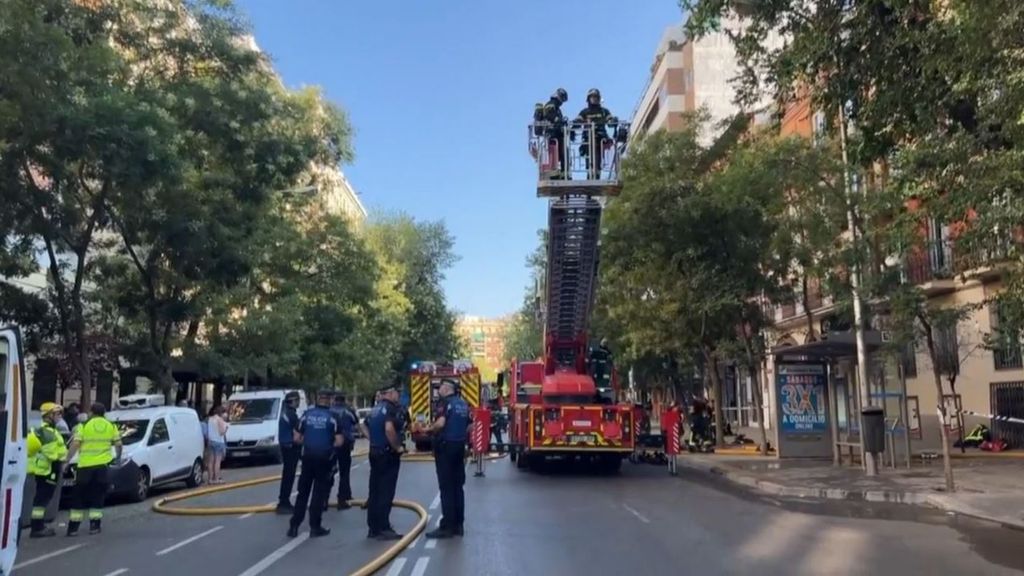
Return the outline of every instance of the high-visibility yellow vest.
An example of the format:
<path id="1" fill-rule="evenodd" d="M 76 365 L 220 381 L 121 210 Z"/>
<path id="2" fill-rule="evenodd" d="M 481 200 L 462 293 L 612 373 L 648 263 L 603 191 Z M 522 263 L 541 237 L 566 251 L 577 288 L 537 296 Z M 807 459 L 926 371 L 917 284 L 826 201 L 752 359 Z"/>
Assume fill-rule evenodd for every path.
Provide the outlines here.
<path id="1" fill-rule="evenodd" d="M 112 423 L 102 417 L 93 417 L 78 427 L 75 433 L 75 439 L 80 442 L 80 448 L 78 465 L 79 469 L 108 465 L 114 458 L 112 451 L 112 447 L 120 438 L 118 430 Z"/>
<path id="2" fill-rule="evenodd" d="M 67 448 L 63 437 L 51 424 L 44 422 L 41 426 L 30 431 L 27 442 L 29 455 L 28 472 L 33 475 L 47 477 L 56 480 L 56 469 L 54 464 L 63 460 L 67 454 Z"/>

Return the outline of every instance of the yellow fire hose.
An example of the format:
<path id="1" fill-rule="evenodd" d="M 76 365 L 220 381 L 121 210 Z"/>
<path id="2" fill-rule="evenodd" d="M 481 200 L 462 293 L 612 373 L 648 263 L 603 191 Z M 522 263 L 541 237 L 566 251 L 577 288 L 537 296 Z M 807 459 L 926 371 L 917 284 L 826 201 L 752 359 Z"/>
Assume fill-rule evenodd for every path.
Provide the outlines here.
<path id="1" fill-rule="evenodd" d="M 402 462 L 411 462 L 415 463 L 420 462 L 434 462 L 434 457 L 432 453 L 428 452 L 415 452 L 402 455 Z M 506 454 L 498 453 L 490 453 L 485 456 L 486 462 L 503 458 Z"/>
<path id="2" fill-rule="evenodd" d="M 239 515 L 253 513 L 275 513 L 276 505 L 261 505 L 194 508 L 171 507 L 166 505 L 175 502 L 221 492 L 276 482 L 280 479 L 280 474 L 204 488 L 161 498 L 153 504 L 152 509 L 158 513 L 172 515 L 191 516 Z M 368 576 L 373 574 L 399 555 L 403 550 L 412 544 L 425 528 L 429 518 L 427 510 L 421 505 L 415 502 L 403 500 L 396 500 L 392 503 L 396 507 L 411 510 L 417 513 L 419 518 L 415 525 L 399 540 L 371 561 L 352 573 L 351 576 Z M 365 506 L 366 500 L 348 500 L 349 504 L 356 506 Z"/>

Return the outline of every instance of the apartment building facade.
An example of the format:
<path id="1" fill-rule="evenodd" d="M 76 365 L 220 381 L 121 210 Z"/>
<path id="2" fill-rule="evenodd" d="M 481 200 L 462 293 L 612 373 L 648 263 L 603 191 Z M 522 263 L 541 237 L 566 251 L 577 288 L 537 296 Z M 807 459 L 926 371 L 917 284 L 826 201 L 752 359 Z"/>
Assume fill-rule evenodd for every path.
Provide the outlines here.
<path id="1" fill-rule="evenodd" d="M 468 356 L 481 372 L 481 376 L 484 381 L 494 381 L 498 371 L 502 369 L 504 350 L 505 335 L 511 320 L 509 317 L 491 318 L 467 315 L 459 317 L 456 327 L 457 332 L 466 344 L 468 349 Z"/>
<path id="2" fill-rule="evenodd" d="M 702 145 L 710 144 L 718 134 L 717 125 L 731 118 L 740 110 L 735 101 L 737 93 L 734 81 L 741 71 L 729 33 L 739 31 L 743 25 L 739 19 L 723 19 L 720 30 L 698 38 L 689 37 L 681 23 L 667 28 L 660 39 L 650 71 L 650 76 L 631 118 L 633 135 L 637 136 L 661 130 L 676 131 L 684 126 L 683 113 L 705 109 L 710 115 L 710 125 L 701 135 Z M 768 38 L 768 46 L 775 46 L 780 40 L 774 35 Z M 753 107 L 755 112 L 765 107 L 766 101 Z M 759 116 L 754 121 L 761 121 L 763 117 Z"/>
<path id="3" fill-rule="evenodd" d="M 1003 288 L 998 250 L 982 255 L 961 253 L 950 227 L 931 220 L 922 226 L 922 245 L 899 256 L 904 281 L 919 286 L 933 307 L 971 307 L 973 311 L 953 329 L 938 331 L 935 342 L 942 356 L 943 394 L 940 400 L 935 383 L 931 357 L 921 342 L 898 352 L 885 345 L 888 339 L 884 302 L 871 302 L 874 320 L 867 333 L 869 356 L 867 385 L 872 404 L 884 406 L 888 424 L 893 430 L 894 449 L 903 457 L 907 433 L 911 452 L 934 451 L 941 446 L 941 434 L 946 434 L 954 441 L 980 423 L 1016 446 L 1024 446 L 1024 425 L 994 422 L 988 414 L 1024 418 L 1024 359 L 1021 342 L 1009 342 L 994 350 L 987 346 L 989 336 L 999 325 L 998 306 L 989 302 Z M 762 368 L 764 397 L 771 400 L 769 421 L 778 422 L 775 388 L 779 383 L 777 360 L 786 356 L 780 351 L 808 349 L 808 344 L 825 340 L 851 342 L 850 325 L 836 315 L 835 302 L 821 291 L 818 279 L 808 279 L 806 299 L 801 292 L 791 303 L 771 306 L 765 310 L 774 326 L 766 334 L 768 345 L 775 353 L 768 356 Z M 829 401 L 835 413 L 837 441 L 858 442 L 860 407 L 855 356 L 850 345 L 835 345 L 827 360 L 833 398 Z M 780 135 L 818 139 L 824 134 L 824 114 L 815 110 L 804 96 L 785 106 Z M 937 408 L 942 402 L 953 421 L 940 425 Z M 948 374 L 954 374 L 955 394 Z"/>

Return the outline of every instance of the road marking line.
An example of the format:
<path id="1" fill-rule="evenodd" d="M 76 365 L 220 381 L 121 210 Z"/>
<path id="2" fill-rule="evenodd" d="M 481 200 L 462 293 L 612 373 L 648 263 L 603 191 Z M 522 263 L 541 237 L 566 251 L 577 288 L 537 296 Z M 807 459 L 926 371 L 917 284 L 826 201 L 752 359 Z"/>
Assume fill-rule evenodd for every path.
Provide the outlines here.
<path id="1" fill-rule="evenodd" d="M 636 510 L 629 506 L 623 503 L 624 508 L 644 523 L 649 524 L 650 520 Z"/>
<path id="2" fill-rule="evenodd" d="M 437 543 L 437 539 L 432 539 L 427 541 L 425 545 L 425 549 L 432 549 L 436 548 Z"/>
<path id="3" fill-rule="evenodd" d="M 241 520 L 248 518 L 254 515 L 253 511 L 240 516 L 239 517 L 238 519 Z"/>
<path id="4" fill-rule="evenodd" d="M 403 568 L 407 560 L 403 556 L 393 561 L 390 567 L 385 576 L 398 576 Z"/>
<path id="5" fill-rule="evenodd" d="M 106 576 L 118 576 L 125 573 L 129 571 L 127 568 L 123 568 L 116 570 L 105 575 Z"/>
<path id="6" fill-rule="evenodd" d="M 430 510 L 435 510 L 440 504 L 440 493 L 438 493 L 434 498 L 429 507 Z"/>
<path id="7" fill-rule="evenodd" d="M 421 557 L 417 559 L 410 576 L 422 576 L 425 572 L 430 559 L 429 557 Z"/>
<path id="8" fill-rule="evenodd" d="M 57 550 L 29 560 L 27 560 L 14 566 L 13 569 L 21 568 L 41 562 L 75 550 L 86 545 L 84 544 L 77 544 L 61 549 Z"/>
<path id="9" fill-rule="evenodd" d="M 156 553 L 157 556 L 161 556 L 178 549 L 215 532 L 221 530 L 224 526 L 216 526 L 216 527 L 186 539 L 180 542 L 162 550 Z"/>
<path id="10" fill-rule="evenodd" d="M 297 537 L 293 539 L 245 571 L 239 576 L 256 576 L 261 573 L 307 540 L 309 537 L 309 532 L 303 532 Z"/>
<path id="11" fill-rule="evenodd" d="M 435 528 L 436 527 L 440 527 L 441 520 L 443 519 L 443 515 L 439 515 L 434 523 Z"/>
<path id="12" fill-rule="evenodd" d="M 351 469 L 355 469 L 360 467 L 362 464 L 362 462 L 355 464 L 351 466 Z"/>

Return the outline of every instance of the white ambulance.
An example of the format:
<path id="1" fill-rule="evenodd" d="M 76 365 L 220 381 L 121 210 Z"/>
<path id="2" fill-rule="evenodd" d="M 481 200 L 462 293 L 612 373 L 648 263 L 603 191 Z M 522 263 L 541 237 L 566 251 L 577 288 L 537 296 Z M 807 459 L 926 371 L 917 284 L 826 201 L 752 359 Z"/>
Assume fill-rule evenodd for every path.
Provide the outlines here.
<path id="1" fill-rule="evenodd" d="M 0 433 L 3 437 L 0 447 L 0 465 L 2 469 L 0 473 L 0 512 L 2 519 L 0 526 L 0 576 L 6 576 L 12 573 L 16 558 L 22 502 L 27 469 L 26 437 L 28 432 L 26 387 L 20 331 L 15 327 L 0 328 Z"/>

